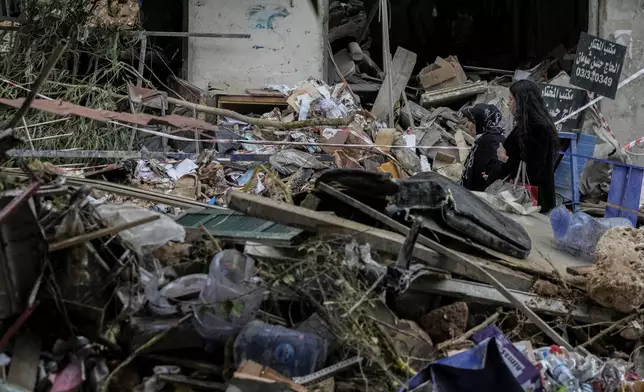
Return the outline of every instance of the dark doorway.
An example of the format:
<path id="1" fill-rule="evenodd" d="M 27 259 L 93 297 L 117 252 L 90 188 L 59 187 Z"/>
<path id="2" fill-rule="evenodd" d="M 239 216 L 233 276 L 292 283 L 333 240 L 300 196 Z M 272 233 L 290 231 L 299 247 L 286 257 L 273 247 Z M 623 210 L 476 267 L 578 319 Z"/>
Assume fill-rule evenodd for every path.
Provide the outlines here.
<path id="1" fill-rule="evenodd" d="M 146 64 L 154 73 L 159 80 L 153 80 L 154 84 L 160 81 L 164 84 L 166 84 L 170 75 L 181 76 L 183 61 L 183 42 L 186 38 L 168 37 L 148 37 L 148 50 L 146 54 Z M 170 0 L 144 0 L 141 9 L 143 29 L 147 31 L 178 32 L 184 31 L 184 1 Z M 146 68 L 146 78 L 148 75 L 148 71 Z"/>
<path id="2" fill-rule="evenodd" d="M 575 48 L 581 31 L 587 31 L 589 6 L 586 0 L 396 0 L 390 1 L 391 7 L 390 17 L 391 21 L 390 40 L 392 54 L 399 45 L 418 54 L 417 71 L 435 60 L 436 56 L 457 55 L 463 65 L 515 70 L 518 66 L 526 68 L 539 62 L 560 44 L 567 49 Z M 372 42 L 370 53 L 376 62 L 381 63 L 381 26 L 376 16 L 370 27 Z M 380 2 L 376 0 L 364 0 L 367 13 Z"/>

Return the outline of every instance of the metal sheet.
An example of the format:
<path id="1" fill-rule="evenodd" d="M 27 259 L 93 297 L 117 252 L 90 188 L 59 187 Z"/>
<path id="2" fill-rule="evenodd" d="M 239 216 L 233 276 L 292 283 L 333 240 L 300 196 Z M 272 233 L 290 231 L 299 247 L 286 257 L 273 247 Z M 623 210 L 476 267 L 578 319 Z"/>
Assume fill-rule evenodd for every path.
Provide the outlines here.
<path id="1" fill-rule="evenodd" d="M 55 100 L 35 99 L 30 108 L 44 111 L 55 115 L 64 116 L 69 116 L 71 115 L 83 117 L 102 122 L 119 121 L 144 127 L 157 125 L 181 128 L 198 129 L 216 131 L 219 127 L 201 120 L 177 115 L 157 116 L 146 114 L 136 114 L 89 108 L 82 106 L 59 100 Z M 11 107 L 18 108 L 21 106 L 24 99 L 8 99 L 0 98 L 0 103 Z"/>
<path id="2" fill-rule="evenodd" d="M 187 228 L 198 229 L 203 225 L 208 231 L 212 235 L 216 238 L 225 238 L 244 241 L 291 243 L 304 232 L 302 230 L 282 225 L 262 219 L 245 215 L 228 210 L 207 210 L 192 210 L 185 213 L 177 218 L 177 222 Z"/>

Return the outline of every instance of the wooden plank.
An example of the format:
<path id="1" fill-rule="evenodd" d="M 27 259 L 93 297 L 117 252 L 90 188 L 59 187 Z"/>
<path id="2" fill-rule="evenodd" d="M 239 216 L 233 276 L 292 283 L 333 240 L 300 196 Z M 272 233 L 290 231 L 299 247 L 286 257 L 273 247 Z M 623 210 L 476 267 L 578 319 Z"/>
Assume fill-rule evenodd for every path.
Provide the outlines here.
<path id="1" fill-rule="evenodd" d="M 8 383 L 17 386 L 21 387 L 29 391 L 33 391 L 36 385 L 38 372 L 41 348 L 41 340 L 39 335 L 28 332 L 23 332 L 17 338 L 12 358 L 8 376 Z"/>
<path id="2" fill-rule="evenodd" d="M 453 279 L 440 281 L 430 280 L 421 277 L 410 286 L 411 290 L 461 298 L 473 302 L 514 307 L 514 305 L 492 286 L 484 284 Z M 611 321 L 618 318 L 616 313 L 607 309 L 586 304 L 579 304 L 573 305 L 572 301 L 567 301 L 562 299 L 541 297 L 531 293 L 510 290 L 513 295 L 534 311 L 561 317 L 571 316 L 579 321 L 592 323 L 606 321 Z"/>
<path id="3" fill-rule="evenodd" d="M 416 61 L 417 55 L 399 46 L 397 49 L 392 62 L 392 70 L 391 75 L 387 74 L 371 111 L 374 116 L 379 119 L 384 120 L 387 115 L 389 108 L 387 107 L 388 103 L 388 91 L 387 93 L 388 78 L 392 78 L 392 102 L 395 102 L 402 94 L 412 74 Z"/>
<path id="4" fill-rule="evenodd" d="M 246 92 L 251 96 L 272 97 L 283 98 L 284 96 L 281 92 L 277 91 L 266 90 L 258 89 L 246 89 Z"/>
<path id="5" fill-rule="evenodd" d="M 270 105 L 287 105 L 286 97 L 280 96 L 268 96 L 234 95 L 220 95 L 217 102 L 219 108 L 223 105 L 236 104 L 247 104 Z"/>
<path id="6" fill-rule="evenodd" d="M 342 236 L 350 236 L 359 242 L 369 243 L 374 250 L 394 255 L 398 254 L 405 240 L 403 235 L 365 225 L 338 217 L 258 196 L 232 191 L 229 195 L 229 207 L 248 215 L 257 217 L 289 226 L 312 230 L 335 237 Z M 413 256 L 430 266 L 473 279 L 477 279 L 480 275 L 473 266 L 460 263 L 455 263 L 446 256 L 440 255 L 425 246 L 417 244 L 414 249 Z M 527 290 L 532 286 L 534 278 L 491 263 L 474 256 L 467 256 L 480 268 L 485 268 L 487 272 L 509 287 L 522 290 Z"/>
<path id="7" fill-rule="evenodd" d="M 379 229 L 348 220 L 332 215 L 310 210 L 289 204 L 272 200 L 268 198 L 237 192 L 230 192 L 228 206 L 233 209 L 247 215 L 269 220 L 288 226 L 312 230 L 322 234 L 337 236 L 350 236 L 359 242 L 370 243 L 373 249 L 392 254 L 398 254 L 405 239 L 402 235 Z M 425 247 L 417 246 L 414 250 L 414 257 L 426 261 L 436 258 L 437 254 Z"/>

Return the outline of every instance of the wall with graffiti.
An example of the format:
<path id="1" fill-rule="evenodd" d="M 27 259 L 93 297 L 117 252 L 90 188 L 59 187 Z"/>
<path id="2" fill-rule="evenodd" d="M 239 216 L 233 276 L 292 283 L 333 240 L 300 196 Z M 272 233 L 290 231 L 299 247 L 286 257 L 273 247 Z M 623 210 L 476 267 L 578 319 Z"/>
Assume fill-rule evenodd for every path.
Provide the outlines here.
<path id="1" fill-rule="evenodd" d="M 311 76 L 323 78 L 323 16 L 316 16 L 308 1 L 296 0 L 229 0 L 223 1 L 189 0 L 189 21 L 190 31 L 199 32 L 242 33 L 251 34 L 251 39 L 190 38 L 188 65 L 190 81 L 203 88 L 211 87 L 222 88 L 232 93 L 242 93 L 248 88 L 260 88 L 265 84 L 294 84 Z"/>

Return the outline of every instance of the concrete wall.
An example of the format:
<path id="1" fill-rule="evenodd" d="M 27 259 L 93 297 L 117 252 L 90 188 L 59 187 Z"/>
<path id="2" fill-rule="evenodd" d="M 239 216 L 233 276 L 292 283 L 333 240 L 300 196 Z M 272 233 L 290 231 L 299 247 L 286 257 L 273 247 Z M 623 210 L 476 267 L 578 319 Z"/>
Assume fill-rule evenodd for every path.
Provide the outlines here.
<path id="1" fill-rule="evenodd" d="M 614 40 L 616 32 L 620 30 L 631 30 L 630 39 L 630 49 L 627 53 L 624 68 L 622 75 L 622 80 L 644 67 L 644 0 L 598 0 L 599 18 L 599 32 L 602 38 Z M 619 90 L 615 100 L 603 99 L 602 104 L 603 113 L 620 143 L 624 144 L 644 135 L 644 75 Z M 638 164 L 644 163 L 638 158 Z"/>
<path id="2" fill-rule="evenodd" d="M 260 88 L 265 84 L 281 84 L 292 85 L 309 77 L 323 78 L 324 54 L 322 17 L 317 18 L 308 0 L 189 0 L 189 32 L 245 33 L 252 34 L 250 39 L 190 38 L 188 50 L 188 70 L 189 80 L 199 87 L 227 85 L 229 93 L 242 93 L 247 88 Z"/>

